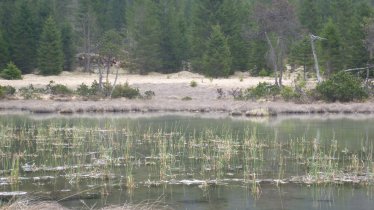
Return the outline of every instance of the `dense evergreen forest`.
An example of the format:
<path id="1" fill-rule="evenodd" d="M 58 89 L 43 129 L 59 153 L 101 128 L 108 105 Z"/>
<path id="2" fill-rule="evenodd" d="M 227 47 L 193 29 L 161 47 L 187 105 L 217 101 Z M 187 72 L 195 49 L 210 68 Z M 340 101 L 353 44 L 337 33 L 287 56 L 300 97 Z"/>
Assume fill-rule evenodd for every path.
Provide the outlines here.
<path id="1" fill-rule="evenodd" d="M 310 34 L 324 38 L 315 42 L 320 66 L 323 74 L 327 76 L 344 69 L 363 67 L 371 63 L 374 50 L 374 9 L 372 0 L 154 0 L 0 0 L 0 70 L 11 61 L 25 74 L 37 70 L 43 75 L 57 74 L 64 70 L 73 70 L 77 65 L 77 55 L 84 55 L 84 69 L 89 70 L 95 61 L 94 54 L 105 58 L 103 63 L 109 65 L 112 59 L 121 60 L 123 65 L 131 71 L 145 74 L 152 71 L 168 73 L 184 70 L 190 70 L 210 76 L 227 76 L 236 71 L 249 71 L 253 75 L 275 73 L 281 75 L 286 63 L 292 66 L 303 66 L 306 71 L 313 72 L 314 61 L 311 47 Z"/>

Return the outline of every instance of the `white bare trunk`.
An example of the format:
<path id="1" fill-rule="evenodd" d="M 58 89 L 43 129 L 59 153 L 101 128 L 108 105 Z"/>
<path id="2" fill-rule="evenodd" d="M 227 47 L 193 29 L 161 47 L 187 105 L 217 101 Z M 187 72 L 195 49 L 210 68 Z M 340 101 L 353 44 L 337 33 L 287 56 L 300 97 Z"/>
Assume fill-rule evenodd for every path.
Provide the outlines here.
<path id="1" fill-rule="evenodd" d="M 278 77 L 277 79 L 278 68 L 276 56 L 275 50 L 271 41 L 267 33 L 265 31 L 265 36 L 269 46 L 270 50 L 270 60 L 273 65 L 274 74 L 275 80 L 275 85 L 278 85 Z"/>
<path id="2" fill-rule="evenodd" d="M 321 81 L 320 73 L 319 68 L 318 60 L 317 55 L 315 48 L 315 45 L 314 41 L 315 41 L 312 36 L 313 35 L 310 35 L 311 43 L 312 50 L 313 54 L 315 67 L 317 79 L 317 82 L 320 83 Z"/>

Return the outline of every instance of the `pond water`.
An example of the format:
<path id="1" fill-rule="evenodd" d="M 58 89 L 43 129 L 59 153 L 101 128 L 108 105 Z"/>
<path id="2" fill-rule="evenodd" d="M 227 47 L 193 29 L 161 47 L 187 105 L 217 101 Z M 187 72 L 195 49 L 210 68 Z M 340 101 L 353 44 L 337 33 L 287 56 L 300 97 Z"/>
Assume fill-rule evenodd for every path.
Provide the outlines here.
<path id="1" fill-rule="evenodd" d="M 169 115 L 149 117 L 146 114 L 134 117 L 130 115 L 76 115 L 70 116 L 21 114 L 0 114 L 0 197 L 3 203 L 11 197 L 4 192 L 26 193 L 27 197 L 42 200 L 54 200 L 67 207 L 75 209 L 92 208 L 129 203 L 144 205 L 154 205 L 160 208 L 183 209 L 372 209 L 374 204 L 374 117 L 366 116 L 308 116 L 298 117 L 251 119 L 241 118 Z"/>

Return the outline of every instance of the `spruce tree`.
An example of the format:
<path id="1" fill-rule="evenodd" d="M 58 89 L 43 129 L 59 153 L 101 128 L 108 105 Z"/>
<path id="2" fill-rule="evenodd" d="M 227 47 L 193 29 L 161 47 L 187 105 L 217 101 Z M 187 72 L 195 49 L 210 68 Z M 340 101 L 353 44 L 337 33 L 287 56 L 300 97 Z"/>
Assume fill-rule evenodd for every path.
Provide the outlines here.
<path id="1" fill-rule="evenodd" d="M 130 49 L 131 57 L 131 70 L 137 70 L 140 74 L 145 74 L 152 71 L 157 71 L 161 70 L 162 66 L 162 60 L 160 56 L 161 48 L 160 44 L 161 42 L 161 27 L 157 7 L 156 2 L 152 0 L 140 0 L 132 2 L 134 3 L 129 10 L 127 19 L 129 30 Z"/>
<path id="2" fill-rule="evenodd" d="M 303 67 L 304 77 L 305 80 L 306 78 L 306 72 L 313 67 L 314 62 L 313 57 L 310 40 L 310 36 L 305 36 L 304 38 L 293 43 L 291 47 L 289 58 L 289 63 Z"/>
<path id="3" fill-rule="evenodd" d="M 317 6 L 318 0 L 300 0 L 298 9 L 299 9 L 298 15 L 299 17 L 300 22 L 310 33 L 315 34 L 317 33 L 320 27 L 321 15 L 320 17 L 319 11 Z"/>
<path id="4" fill-rule="evenodd" d="M 0 31 L 0 71 L 4 68 L 9 61 L 10 60 L 9 55 L 9 51 L 7 42 L 5 41 L 1 30 Z"/>
<path id="5" fill-rule="evenodd" d="M 207 46 L 203 58 L 203 73 L 208 76 L 217 77 L 225 76 L 224 77 L 228 76 L 231 72 L 231 68 L 232 60 L 231 53 L 229 48 L 227 39 L 222 32 L 219 25 L 212 26 L 212 31 L 210 36 L 207 42 Z"/>
<path id="6" fill-rule="evenodd" d="M 35 30 L 36 26 L 32 12 L 29 8 L 28 1 L 22 1 L 20 6 L 17 9 L 13 25 L 12 40 L 12 59 L 16 65 L 20 68 L 23 73 L 29 73 L 35 68 L 37 64 L 36 60 L 37 50 L 37 43 L 38 37 Z"/>
<path id="7" fill-rule="evenodd" d="M 61 35 L 62 45 L 64 57 L 64 62 L 63 69 L 66 70 L 71 70 L 73 69 L 74 61 L 75 48 L 73 40 L 73 31 L 72 26 L 68 23 L 66 22 L 62 27 L 61 31 Z"/>
<path id="8" fill-rule="evenodd" d="M 329 75 L 337 71 L 338 71 L 342 70 L 343 66 L 343 62 L 342 51 L 340 34 L 339 33 L 337 27 L 332 20 L 331 18 L 325 25 L 322 31 L 322 37 L 326 39 L 321 42 L 321 46 L 323 58 L 322 59 L 325 65 L 327 75 Z"/>
<path id="9" fill-rule="evenodd" d="M 60 31 L 59 31 L 53 18 L 49 17 L 46 21 L 43 28 L 40 41 L 38 52 L 38 67 L 42 75 L 57 75 L 62 72 L 64 62 L 62 46 L 61 37 Z"/>
<path id="10" fill-rule="evenodd" d="M 243 27 L 247 20 L 247 6 L 243 0 L 224 0 L 217 11 L 217 15 L 220 24 L 222 28 L 222 31 L 227 38 L 229 47 L 232 54 L 232 68 L 236 70 L 248 70 L 249 54 L 249 42 L 244 38 L 243 33 Z"/>

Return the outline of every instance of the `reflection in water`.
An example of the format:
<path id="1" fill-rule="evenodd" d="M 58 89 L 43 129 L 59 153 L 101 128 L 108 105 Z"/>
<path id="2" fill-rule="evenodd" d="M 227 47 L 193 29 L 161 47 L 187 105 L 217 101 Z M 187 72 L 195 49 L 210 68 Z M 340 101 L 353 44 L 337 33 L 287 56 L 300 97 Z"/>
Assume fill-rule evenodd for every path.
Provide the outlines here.
<path id="1" fill-rule="evenodd" d="M 227 118 L 206 118 L 182 116 L 162 116 L 151 118 L 107 117 L 103 116 L 75 117 L 62 117 L 58 116 L 42 118 L 28 115 L 2 115 L 0 119 L 1 191 L 25 191 L 31 196 L 47 199 L 58 200 L 64 205 L 70 207 L 82 207 L 82 199 L 88 207 L 98 207 L 129 202 L 138 203 L 145 200 L 158 201 L 177 209 L 371 209 L 374 203 L 372 199 L 372 185 L 374 174 L 373 154 L 374 118 L 347 119 L 297 118 L 255 121 Z"/>

